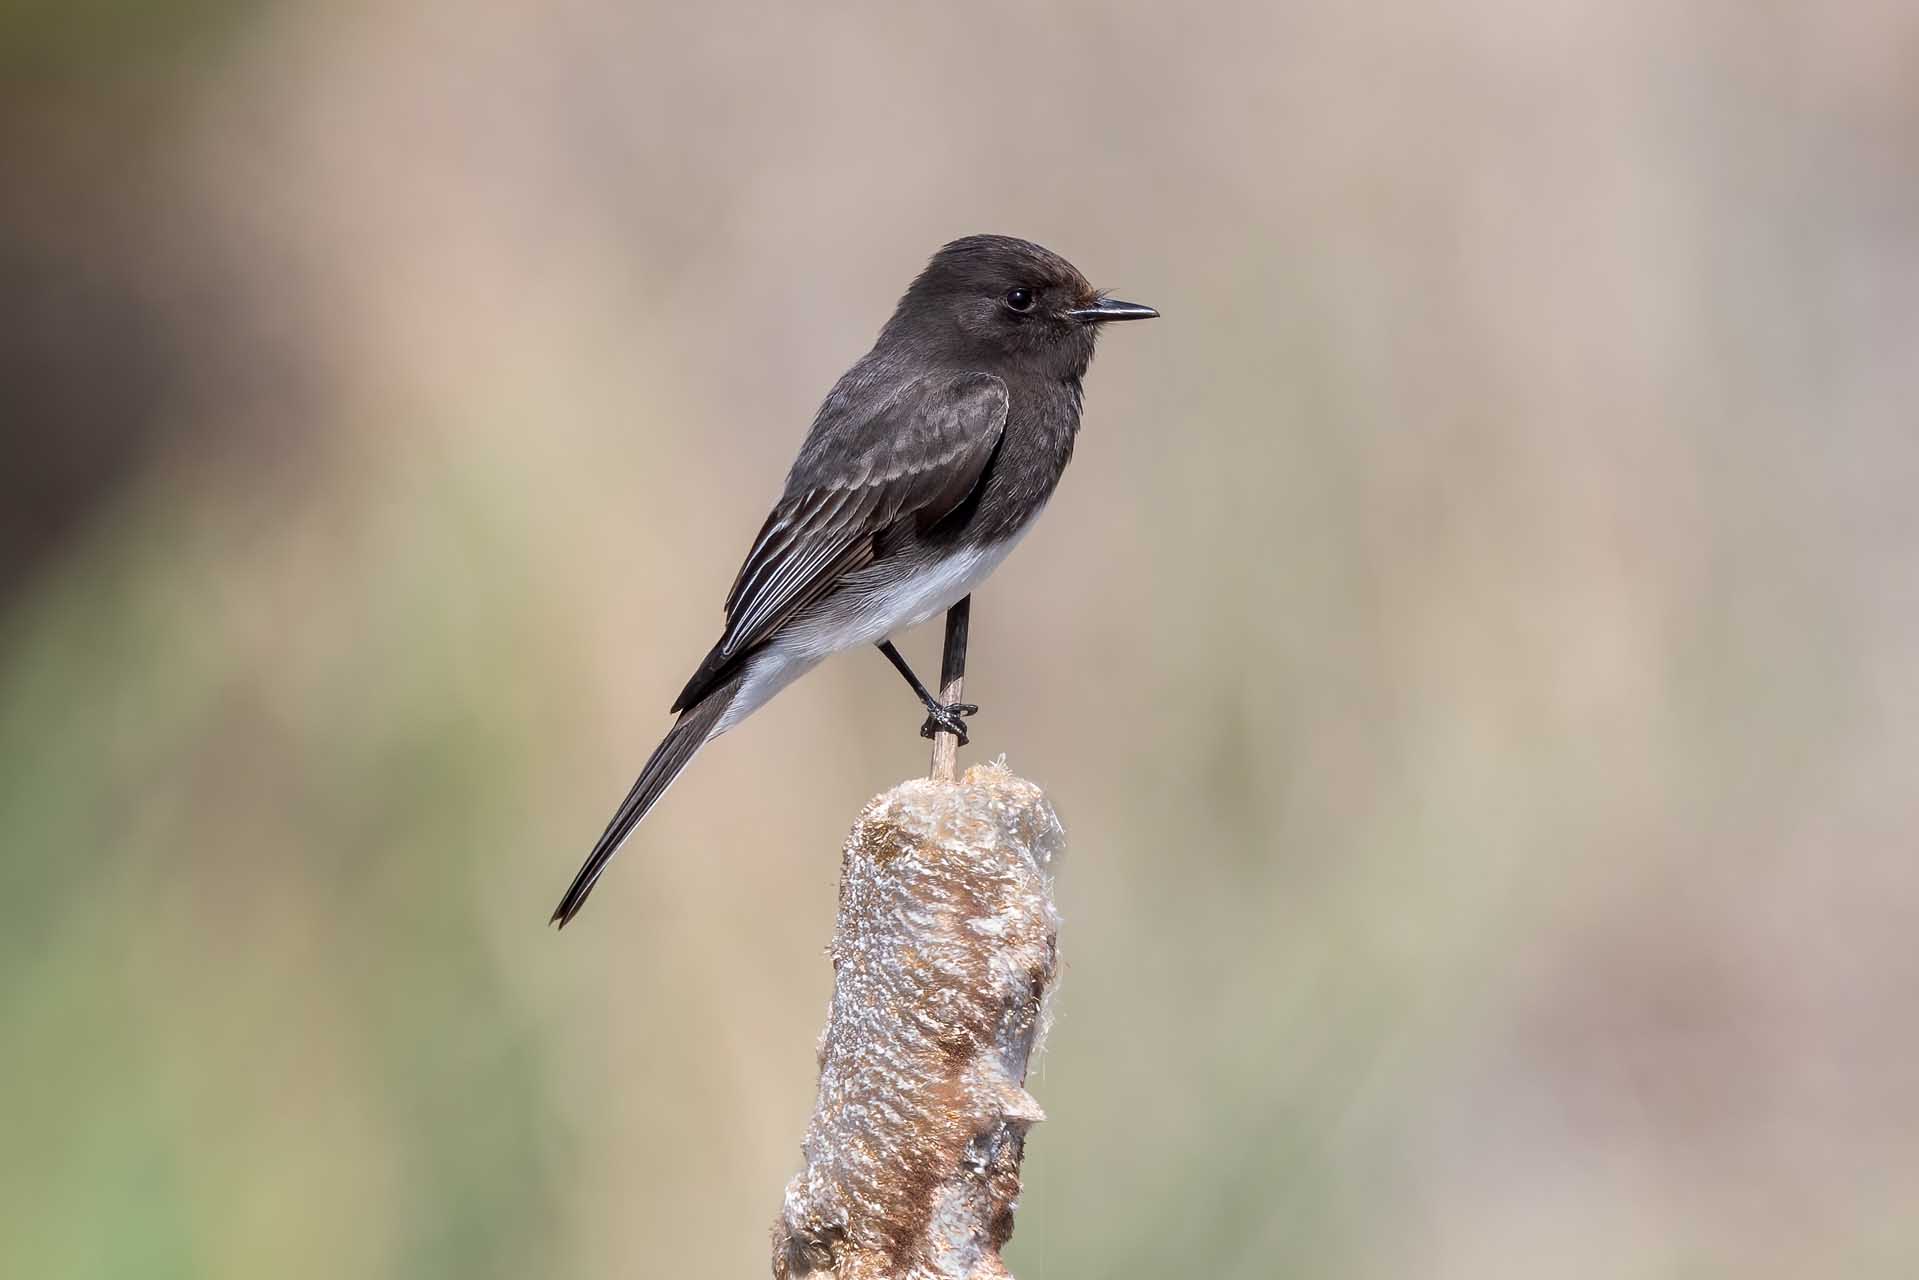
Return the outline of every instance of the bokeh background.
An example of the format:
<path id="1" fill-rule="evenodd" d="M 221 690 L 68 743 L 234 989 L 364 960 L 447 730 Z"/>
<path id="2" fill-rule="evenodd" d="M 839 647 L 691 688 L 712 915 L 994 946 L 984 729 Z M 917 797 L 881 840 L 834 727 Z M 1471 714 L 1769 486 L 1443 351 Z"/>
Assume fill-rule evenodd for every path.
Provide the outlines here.
<path id="1" fill-rule="evenodd" d="M 916 709 L 879 657 L 835 661 L 704 755 L 563 936 L 545 916 L 656 738 L 816 402 L 937 244 L 982 229 L 1034 237 L 1166 318 L 1105 336 L 1078 457 L 1044 523 L 975 602 L 976 746 L 1048 786 L 1066 820 L 1064 976 L 1011 1264 L 1022 1277 L 1901 1277 L 1919 1274 L 1919 18 L 1911 3 L 1553 3 L 656 7 L 631 2 L 8 0 L 0 17 L 0 1273 L 50 1277 L 755 1276 L 811 1103 L 841 836 L 863 800 L 925 766 Z M 905 648 L 934 665 L 934 627 Z"/>

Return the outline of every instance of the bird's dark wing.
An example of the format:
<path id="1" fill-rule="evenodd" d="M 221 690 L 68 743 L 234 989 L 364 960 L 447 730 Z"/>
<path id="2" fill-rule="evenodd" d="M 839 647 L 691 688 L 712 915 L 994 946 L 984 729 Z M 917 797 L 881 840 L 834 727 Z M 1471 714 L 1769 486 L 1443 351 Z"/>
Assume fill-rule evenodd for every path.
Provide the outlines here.
<path id="1" fill-rule="evenodd" d="M 989 373 L 969 373 L 911 381 L 868 413 L 831 419 L 838 396 L 830 398 L 788 480 L 787 488 L 752 546 L 726 599 L 726 630 L 672 708 L 677 712 L 697 702 L 738 659 L 771 636 L 783 622 L 850 573 L 874 561 L 878 535 L 907 518 L 923 529 L 935 524 L 970 496 L 1002 436 L 1010 403 L 1005 383 Z"/>

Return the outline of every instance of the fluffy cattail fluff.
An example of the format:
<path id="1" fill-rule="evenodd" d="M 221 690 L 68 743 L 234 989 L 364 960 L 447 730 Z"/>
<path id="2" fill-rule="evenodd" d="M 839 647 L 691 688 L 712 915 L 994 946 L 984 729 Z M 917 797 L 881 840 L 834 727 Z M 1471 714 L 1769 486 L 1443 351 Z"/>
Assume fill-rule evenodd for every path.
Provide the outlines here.
<path id="1" fill-rule="evenodd" d="M 1011 1234 L 1026 1130 L 1044 1114 L 1024 1086 L 1027 1067 L 1044 1034 L 1056 962 L 1057 915 L 1051 897 L 1053 864 L 1063 848 L 1062 826 L 1041 792 L 999 764 L 972 767 L 959 782 L 910 781 L 867 804 L 845 843 L 838 918 L 832 949 L 836 985 L 820 1051 L 818 1103 L 803 1143 L 804 1168 L 789 1184 L 773 1237 L 773 1273 L 778 1280 L 920 1280 L 1005 1277 L 998 1251 Z"/>

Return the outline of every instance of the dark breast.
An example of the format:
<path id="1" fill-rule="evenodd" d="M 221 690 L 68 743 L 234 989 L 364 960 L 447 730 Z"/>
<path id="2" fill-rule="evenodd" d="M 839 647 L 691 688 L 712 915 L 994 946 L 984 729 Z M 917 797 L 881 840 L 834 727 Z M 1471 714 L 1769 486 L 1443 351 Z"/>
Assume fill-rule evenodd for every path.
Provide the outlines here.
<path id="1" fill-rule="evenodd" d="M 970 498 L 937 526 L 921 535 L 931 544 L 992 543 L 1015 534 L 1047 503 L 1070 460 L 1079 423 L 1082 394 L 1080 380 L 1008 379 L 1011 405 L 1001 442 Z"/>

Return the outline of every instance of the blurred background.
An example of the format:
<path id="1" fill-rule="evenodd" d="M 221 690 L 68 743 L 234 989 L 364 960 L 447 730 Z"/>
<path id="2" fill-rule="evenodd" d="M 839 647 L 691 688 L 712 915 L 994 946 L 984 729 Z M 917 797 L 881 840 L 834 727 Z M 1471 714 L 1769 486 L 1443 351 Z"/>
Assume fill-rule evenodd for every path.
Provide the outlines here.
<path id="1" fill-rule="evenodd" d="M 1076 461 L 1041 527 L 976 600 L 969 694 L 984 704 L 972 746 L 1047 786 L 1066 822 L 1064 973 L 1011 1263 L 1022 1277 L 1887 1277 L 1919 1274 L 1919 359 L 1919 11 L 1909 4 L 1456 1 L 1387 11 L 1337 4 L 654 7 L 632 3 L 9 0 L 0 13 L 0 985 L 0 1273 L 68 1277 L 757 1275 L 812 1101 L 841 838 L 865 799 L 926 767 L 917 709 L 878 656 L 834 661 L 703 756 L 563 936 L 545 917 L 658 736 L 817 401 L 943 241 L 982 229 L 1033 237 L 1166 318 L 1105 337 Z M 922 671 L 937 664 L 933 626 L 905 640 Z"/>

